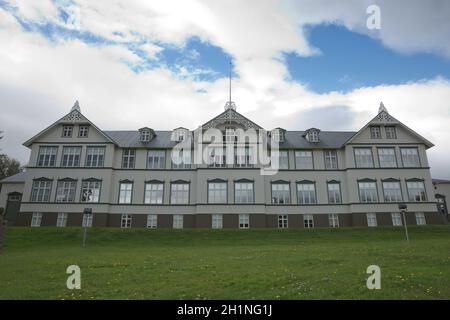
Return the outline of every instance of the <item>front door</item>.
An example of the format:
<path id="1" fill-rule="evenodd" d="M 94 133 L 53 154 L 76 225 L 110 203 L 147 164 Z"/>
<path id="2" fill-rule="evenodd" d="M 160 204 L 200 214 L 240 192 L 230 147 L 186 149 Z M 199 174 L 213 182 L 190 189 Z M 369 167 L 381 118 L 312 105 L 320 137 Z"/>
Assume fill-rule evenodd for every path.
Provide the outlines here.
<path id="1" fill-rule="evenodd" d="M 15 224 L 20 208 L 22 194 L 18 193 L 10 193 L 8 196 L 5 218 L 10 226 Z"/>

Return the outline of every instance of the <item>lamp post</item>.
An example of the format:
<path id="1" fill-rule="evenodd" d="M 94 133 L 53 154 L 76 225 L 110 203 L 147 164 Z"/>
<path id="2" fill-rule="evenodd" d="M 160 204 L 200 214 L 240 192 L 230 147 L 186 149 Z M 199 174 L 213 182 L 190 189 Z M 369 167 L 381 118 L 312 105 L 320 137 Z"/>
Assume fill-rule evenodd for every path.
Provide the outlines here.
<path id="1" fill-rule="evenodd" d="M 404 227 L 405 227 L 405 234 L 407 242 L 409 243 L 409 236 L 407 226 L 405 213 L 407 209 L 407 205 L 404 203 L 399 203 L 398 207 L 402 214 Z"/>
<path id="2" fill-rule="evenodd" d="M 86 218 L 84 226 L 83 239 L 83 247 L 85 247 L 87 235 L 87 231 L 89 216 L 92 217 L 92 208 L 85 208 L 83 212 L 83 214 Z"/>

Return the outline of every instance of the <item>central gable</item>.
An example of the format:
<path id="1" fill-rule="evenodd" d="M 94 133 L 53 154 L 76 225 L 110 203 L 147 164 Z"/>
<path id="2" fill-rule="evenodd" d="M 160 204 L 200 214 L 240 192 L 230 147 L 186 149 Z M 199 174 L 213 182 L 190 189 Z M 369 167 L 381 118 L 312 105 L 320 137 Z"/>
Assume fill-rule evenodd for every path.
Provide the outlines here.
<path id="1" fill-rule="evenodd" d="M 211 120 L 201 126 L 204 129 L 214 128 L 224 124 L 236 124 L 240 126 L 245 129 L 253 129 L 258 130 L 263 128 L 252 121 L 242 115 L 235 110 L 231 108 L 229 108 Z"/>

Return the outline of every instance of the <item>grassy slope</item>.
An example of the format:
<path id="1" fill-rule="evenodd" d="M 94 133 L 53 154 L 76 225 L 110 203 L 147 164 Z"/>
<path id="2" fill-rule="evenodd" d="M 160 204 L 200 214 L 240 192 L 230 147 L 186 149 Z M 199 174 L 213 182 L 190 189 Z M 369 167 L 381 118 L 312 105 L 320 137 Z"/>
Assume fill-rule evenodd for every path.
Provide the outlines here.
<path id="1" fill-rule="evenodd" d="M 11 228 L 7 230 L 6 245 L 0 255 L 0 299 L 206 299 L 423 299 L 450 299 L 450 226 L 426 226 L 422 227 L 410 227 L 412 241 L 409 245 L 405 242 L 402 228 L 392 228 L 360 229 L 356 228 L 297 230 L 156 230 L 135 229 L 127 230 L 106 228 L 89 230 L 87 248 L 81 248 L 82 228 Z M 80 265 L 82 275 L 82 290 L 68 290 L 66 286 L 66 267 L 72 264 Z M 382 275 L 382 290 L 368 290 L 366 286 L 366 267 L 372 264 L 380 265 Z"/>

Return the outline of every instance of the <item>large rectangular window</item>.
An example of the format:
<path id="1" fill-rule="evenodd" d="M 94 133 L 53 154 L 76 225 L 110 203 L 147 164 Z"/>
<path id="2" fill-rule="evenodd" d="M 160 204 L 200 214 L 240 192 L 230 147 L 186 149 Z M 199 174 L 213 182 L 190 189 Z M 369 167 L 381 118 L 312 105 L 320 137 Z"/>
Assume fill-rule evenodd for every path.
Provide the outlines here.
<path id="1" fill-rule="evenodd" d="M 146 223 L 147 228 L 157 228 L 157 215 L 155 214 L 148 214 L 147 217 L 147 225 Z"/>
<path id="2" fill-rule="evenodd" d="M 236 182 L 235 185 L 235 203 L 254 203 L 254 194 L 253 189 L 254 185 L 253 182 Z"/>
<path id="3" fill-rule="evenodd" d="M 328 217 L 329 222 L 329 226 L 333 228 L 338 228 L 339 226 L 339 218 L 338 214 L 329 214 Z"/>
<path id="4" fill-rule="evenodd" d="M 222 229 L 223 227 L 223 215 L 221 214 L 213 214 L 212 217 L 212 229 Z"/>
<path id="5" fill-rule="evenodd" d="M 325 165 L 325 169 L 330 169 L 328 170 L 336 169 L 338 168 L 337 151 L 335 150 L 325 150 L 324 153 Z"/>
<path id="6" fill-rule="evenodd" d="M 122 168 L 128 169 L 132 169 L 135 167 L 135 163 L 136 151 L 135 149 L 123 149 L 122 160 Z"/>
<path id="7" fill-rule="evenodd" d="M 242 229 L 248 229 L 249 227 L 249 215 L 247 214 L 240 214 L 239 217 L 239 228 Z"/>
<path id="8" fill-rule="evenodd" d="M 172 152 L 172 162 L 171 160 L 172 169 L 190 169 L 191 167 L 191 153 L 189 150 L 185 150 L 187 151 Z"/>
<path id="9" fill-rule="evenodd" d="M 295 151 L 295 161 L 296 169 L 303 169 L 301 170 L 308 169 L 313 169 L 313 158 L 312 151 Z"/>
<path id="10" fill-rule="evenodd" d="M 289 169 L 289 160 L 288 151 L 286 150 L 279 150 L 279 169 Z"/>
<path id="11" fill-rule="evenodd" d="M 290 184 L 288 183 L 272 183 L 272 203 L 275 204 L 287 204 L 291 203 L 290 198 Z"/>
<path id="12" fill-rule="evenodd" d="M 388 167 L 397 167 L 397 163 L 396 159 L 395 150 L 394 148 L 378 148 L 379 166 L 383 168 Z"/>
<path id="13" fill-rule="evenodd" d="M 330 182 L 327 184 L 328 192 L 328 200 L 330 204 L 338 204 L 342 202 L 341 197 L 340 184 L 335 182 Z"/>
<path id="14" fill-rule="evenodd" d="M 253 165 L 253 148 L 247 147 L 239 147 L 235 148 L 235 165 L 238 167 L 249 167 Z"/>
<path id="15" fill-rule="evenodd" d="M 383 187 L 384 199 L 385 202 L 400 202 L 402 201 L 402 197 L 400 185 L 400 182 L 396 181 L 393 181 L 389 182 L 384 182 L 382 183 Z"/>
<path id="16" fill-rule="evenodd" d="M 56 160 L 58 149 L 58 147 L 54 146 L 41 146 L 39 149 L 38 159 L 37 162 L 37 166 L 42 167 L 54 167 L 56 164 Z"/>
<path id="17" fill-rule="evenodd" d="M 131 228 L 132 219 L 132 215 L 130 214 L 122 214 L 121 219 L 121 228 Z"/>
<path id="18" fill-rule="evenodd" d="M 106 147 L 87 147 L 86 162 L 86 166 L 89 167 L 102 167 L 104 166 L 105 148 Z"/>
<path id="19" fill-rule="evenodd" d="M 420 167 L 420 161 L 419 157 L 418 150 L 417 148 L 400 148 L 402 159 L 403 167 Z"/>
<path id="20" fill-rule="evenodd" d="M 74 202 L 75 200 L 76 188 L 77 181 L 62 180 L 57 182 L 56 198 L 56 202 Z"/>
<path id="21" fill-rule="evenodd" d="M 376 227 L 377 225 L 377 218 L 376 213 L 368 213 L 366 214 L 367 222 L 368 227 Z"/>
<path id="22" fill-rule="evenodd" d="M 225 153 L 223 147 L 211 147 L 208 149 L 209 155 L 208 166 L 213 167 L 225 167 L 226 165 L 226 158 Z"/>
<path id="23" fill-rule="evenodd" d="M 50 201 L 50 197 L 52 185 L 52 181 L 44 180 L 34 180 L 33 182 L 31 196 L 31 202 L 48 202 Z"/>
<path id="24" fill-rule="evenodd" d="M 38 212 L 33 212 L 32 217 L 31 223 L 31 227 L 40 227 L 41 225 L 42 217 L 42 213 Z"/>
<path id="25" fill-rule="evenodd" d="M 235 142 L 237 137 L 236 132 L 237 131 L 233 128 L 226 128 L 225 131 L 225 137 L 224 141 L 228 143 L 233 143 Z"/>
<path id="26" fill-rule="evenodd" d="M 58 227 L 66 227 L 67 223 L 68 215 L 67 213 L 58 213 L 56 225 Z"/>
<path id="27" fill-rule="evenodd" d="M 314 226 L 314 222 L 313 215 L 311 214 L 305 214 L 304 216 L 303 214 L 304 226 L 306 228 L 313 228 Z"/>
<path id="28" fill-rule="evenodd" d="M 278 228 L 288 228 L 288 215 L 278 215 Z"/>
<path id="29" fill-rule="evenodd" d="M 315 185 L 314 183 L 297 183 L 297 192 L 298 204 L 316 204 Z"/>
<path id="30" fill-rule="evenodd" d="M 122 204 L 130 204 L 132 201 L 132 197 L 133 183 L 129 182 L 122 182 L 120 183 L 119 198 L 119 203 Z"/>
<path id="31" fill-rule="evenodd" d="M 172 183 L 171 186 L 171 203 L 174 204 L 188 204 L 189 202 L 189 184 L 187 183 Z"/>
<path id="32" fill-rule="evenodd" d="M 80 166 L 80 164 L 81 152 L 82 148 L 78 146 L 71 147 L 65 146 L 63 149 L 61 162 L 61 166 L 66 167 L 76 167 Z"/>
<path id="33" fill-rule="evenodd" d="M 148 153 L 147 164 L 147 168 L 150 169 L 164 169 L 165 167 L 165 155 L 167 153 L 163 150 L 150 150 Z"/>
<path id="34" fill-rule="evenodd" d="M 208 203 L 227 203 L 227 182 L 208 182 Z"/>
<path id="35" fill-rule="evenodd" d="M 401 214 L 398 212 L 394 212 L 396 213 L 391 213 L 392 225 L 395 226 L 402 226 L 402 221 Z"/>
<path id="36" fill-rule="evenodd" d="M 93 180 L 86 180 L 82 182 L 81 197 L 81 202 L 85 202 L 94 203 L 99 202 L 100 198 L 101 185 L 101 181 Z"/>
<path id="37" fill-rule="evenodd" d="M 377 190 L 375 182 L 358 182 L 360 198 L 360 201 L 363 203 L 378 202 Z"/>
<path id="38" fill-rule="evenodd" d="M 174 215 L 173 216 L 173 228 L 176 229 L 183 229 L 183 215 L 181 214 L 176 214 Z"/>
<path id="39" fill-rule="evenodd" d="M 424 185 L 423 181 L 407 181 L 408 197 L 409 201 L 414 202 L 422 202 L 427 201 L 427 199 Z"/>
<path id="40" fill-rule="evenodd" d="M 145 194 L 144 203 L 147 204 L 162 204 L 163 200 L 164 184 L 159 182 L 150 182 L 145 184 Z"/>
<path id="41" fill-rule="evenodd" d="M 370 148 L 354 148 L 355 162 L 357 168 L 372 168 L 373 166 L 373 162 L 372 149 Z"/>

